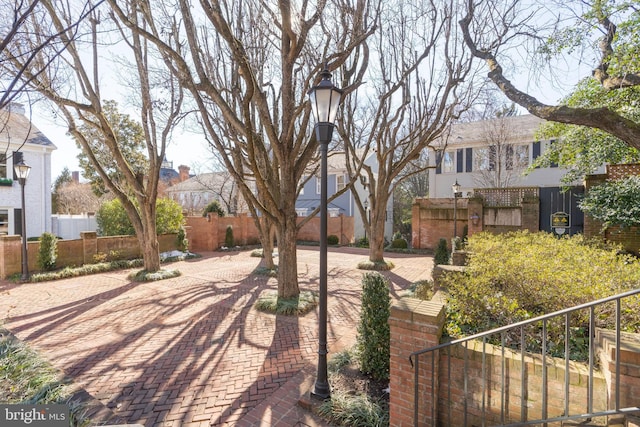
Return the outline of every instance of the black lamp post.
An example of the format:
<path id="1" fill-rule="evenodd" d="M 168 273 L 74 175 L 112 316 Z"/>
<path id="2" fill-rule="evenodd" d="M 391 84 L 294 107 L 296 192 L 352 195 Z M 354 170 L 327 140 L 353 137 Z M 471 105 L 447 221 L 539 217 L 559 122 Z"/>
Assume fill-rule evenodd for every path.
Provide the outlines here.
<path id="1" fill-rule="evenodd" d="M 457 181 L 457 178 L 455 182 L 452 186 L 452 189 L 454 197 L 454 238 L 457 237 L 457 199 L 462 196 L 462 194 L 460 190 L 461 186 L 460 185 Z"/>
<path id="2" fill-rule="evenodd" d="M 334 127 L 334 122 L 343 91 L 335 87 L 331 81 L 331 75 L 326 64 L 321 74 L 322 79 L 318 85 L 310 89 L 308 93 L 316 122 L 315 126 L 316 138 L 319 143 L 321 158 L 321 202 L 320 243 L 320 267 L 319 288 L 320 292 L 319 307 L 319 341 L 317 375 L 313 395 L 322 399 L 330 398 L 330 390 L 327 372 L 327 155 L 328 145 L 331 140 Z"/>
<path id="3" fill-rule="evenodd" d="M 15 172 L 21 186 L 22 230 L 22 271 L 21 280 L 25 281 L 29 280 L 27 249 L 26 221 L 25 202 L 25 188 L 26 180 L 30 172 L 31 167 L 26 164 L 22 160 L 14 166 Z"/>
<path id="4" fill-rule="evenodd" d="M 369 219 L 369 213 L 368 209 L 369 205 L 367 198 L 364 202 L 365 214 L 365 220 L 368 221 Z M 365 240 L 367 237 L 367 224 L 364 224 L 364 228 L 365 236 L 364 234 Z"/>

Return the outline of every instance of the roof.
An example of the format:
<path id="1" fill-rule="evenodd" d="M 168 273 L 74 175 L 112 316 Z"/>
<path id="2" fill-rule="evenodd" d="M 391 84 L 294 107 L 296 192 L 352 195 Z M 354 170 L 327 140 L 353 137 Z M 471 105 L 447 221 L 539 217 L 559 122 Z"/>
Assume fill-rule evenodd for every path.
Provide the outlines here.
<path id="1" fill-rule="evenodd" d="M 45 146 L 55 149 L 55 145 L 24 115 L 24 109 L 21 104 L 12 103 L 5 109 L 0 110 L 0 139 L 3 143 L 7 142 L 11 144 L 19 145 L 23 143 Z"/>
<path id="2" fill-rule="evenodd" d="M 182 182 L 176 184 L 168 188 L 166 192 L 182 192 L 205 191 L 212 191 L 221 189 L 223 187 L 233 185 L 233 178 L 229 173 L 223 172 L 214 172 L 212 173 L 206 173 L 195 176 Z"/>
<path id="3" fill-rule="evenodd" d="M 451 131 L 448 138 L 448 145 L 480 143 L 486 144 L 486 130 L 494 128 L 501 122 L 509 129 L 513 142 L 522 141 L 530 141 L 538 130 L 546 121 L 531 114 L 525 114 L 527 115 L 513 116 L 475 122 L 459 123 L 452 125 Z"/>

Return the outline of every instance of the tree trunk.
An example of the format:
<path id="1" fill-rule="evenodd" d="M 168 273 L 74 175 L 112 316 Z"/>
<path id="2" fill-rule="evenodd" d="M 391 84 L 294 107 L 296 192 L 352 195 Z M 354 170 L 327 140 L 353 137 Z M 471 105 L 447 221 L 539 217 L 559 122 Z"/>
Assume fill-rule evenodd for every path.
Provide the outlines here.
<path id="1" fill-rule="evenodd" d="M 143 257 L 144 269 L 147 272 L 155 272 L 160 270 L 160 259 L 159 244 L 157 235 L 156 216 L 155 199 L 154 204 L 144 203 L 140 209 L 140 219 L 142 223 L 142 230 L 136 230 Z"/>
<path id="2" fill-rule="evenodd" d="M 372 262 L 384 262 L 384 224 L 385 213 L 383 208 L 381 213 L 379 206 L 386 207 L 386 203 L 381 203 L 377 199 L 373 199 L 371 213 L 371 220 L 369 244 L 369 260 Z"/>
<path id="3" fill-rule="evenodd" d="M 265 267 L 270 270 L 274 270 L 276 267 L 273 257 L 273 253 L 274 245 L 273 241 L 272 224 L 270 220 L 265 217 L 261 217 L 257 222 L 259 223 L 258 230 L 260 240 L 262 245 L 263 251 L 263 255 Z"/>
<path id="4" fill-rule="evenodd" d="M 291 298 L 299 295 L 299 288 L 297 278 L 297 248 L 296 244 L 297 238 L 297 217 L 294 209 L 293 212 L 285 215 L 285 219 L 281 225 L 277 233 L 278 237 L 278 255 L 279 260 L 278 265 L 278 297 L 283 298 Z"/>

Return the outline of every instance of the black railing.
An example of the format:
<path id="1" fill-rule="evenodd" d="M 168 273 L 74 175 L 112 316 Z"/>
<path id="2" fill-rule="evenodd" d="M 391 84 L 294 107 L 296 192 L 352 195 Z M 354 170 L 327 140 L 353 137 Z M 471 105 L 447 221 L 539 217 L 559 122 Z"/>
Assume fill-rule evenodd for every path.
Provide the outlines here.
<path id="1" fill-rule="evenodd" d="M 633 406 L 622 408 L 620 403 L 621 347 L 621 323 L 622 301 L 640 294 L 640 289 L 617 295 L 452 341 L 412 353 L 409 358 L 414 370 L 414 425 L 434 425 L 486 426 L 490 425 L 519 426 L 577 420 L 585 421 L 594 418 L 640 412 L 640 395 Z M 613 324 L 609 321 L 607 333 L 615 337 L 614 355 L 615 371 L 608 403 L 604 408 L 594 406 L 594 375 L 597 370 L 596 349 L 596 321 L 602 322 L 607 304 L 615 304 Z M 571 316 L 588 312 L 588 328 L 580 337 L 588 336 L 588 354 L 584 361 L 587 371 L 587 396 L 572 397 L 570 388 L 572 356 L 572 337 L 576 334 L 571 325 Z M 564 369 L 564 390 L 562 402 L 551 402 L 557 414 L 549 415 L 549 365 L 553 366 L 559 359 Z M 430 407 L 422 408 L 419 401 L 420 380 L 420 368 L 423 363 L 430 363 L 430 384 L 423 384 L 423 389 L 432 390 Z M 532 391 L 529 385 L 529 370 L 525 362 L 533 357 L 540 357 L 541 382 L 539 390 Z M 511 385 L 514 381 L 507 371 L 511 369 L 506 353 L 519 359 L 520 373 L 520 390 L 512 390 Z M 564 349 L 552 344 L 549 332 L 551 326 L 556 334 L 563 335 Z M 469 361 L 470 345 L 481 354 L 480 360 Z M 531 409 L 530 394 L 535 394 L 539 404 L 536 409 Z M 481 376 L 478 392 L 478 379 L 470 376 L 472 372 L 476 372 L 479 361 Z M 459 367 L 452 369 L 452 357 L 458 365 L 462 351 L 462 373 Z M 539 356 L 534 356 L 531 342 L 539 343 Z M 630 310 L 639 310 L 637 298 L 633 298 Z M 501 361 L 497 368 L 491 363 L 496 357 Z M 470 370 L 469 363 L 474 363 L 474 371 Z M 519 405 L 520 415 L 514 413 Z M 555 374 L 563 369 L 554 369 Z"/>

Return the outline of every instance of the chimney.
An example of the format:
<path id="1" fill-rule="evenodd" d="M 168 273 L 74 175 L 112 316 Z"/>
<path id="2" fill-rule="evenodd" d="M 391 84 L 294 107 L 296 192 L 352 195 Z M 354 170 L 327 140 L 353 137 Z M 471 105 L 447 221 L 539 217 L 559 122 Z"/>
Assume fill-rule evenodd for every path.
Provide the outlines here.
<path id="1" fill-rule="evenodd" d="M 79 183 L 79 171 L 73 171 L 72 174 L 72 181 L 75 183 Z"/>
<path id="2" fill-rule="evenodd" d="M 191 168 L 185 165 L 181 165 L 178 167 L 179 173 L 180 182 L 182 182 L 188 179 L 189 179 L 190 175 L 189 176 L 190 169 Z"/>

